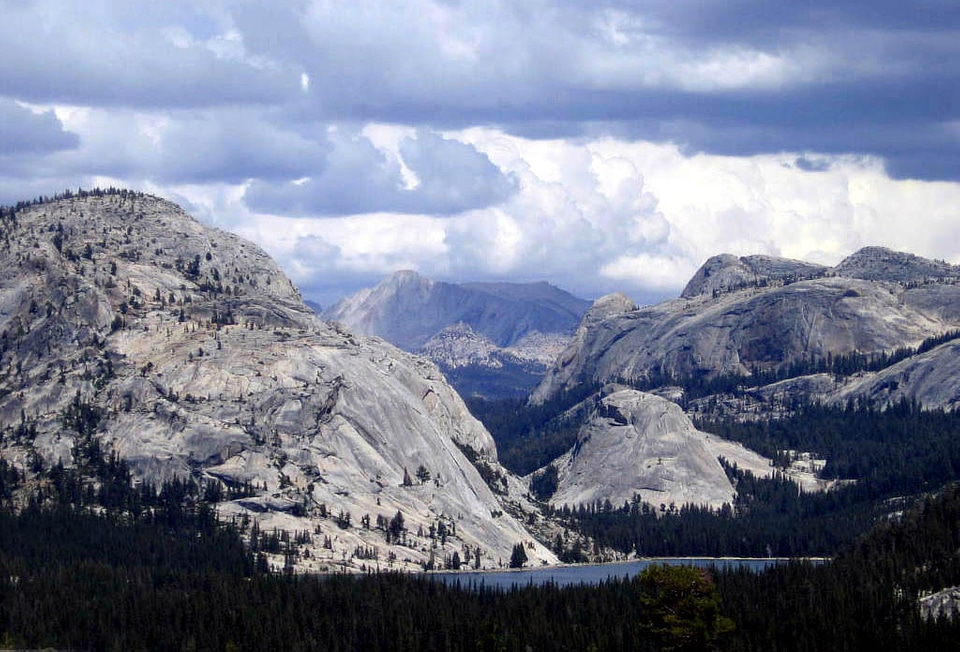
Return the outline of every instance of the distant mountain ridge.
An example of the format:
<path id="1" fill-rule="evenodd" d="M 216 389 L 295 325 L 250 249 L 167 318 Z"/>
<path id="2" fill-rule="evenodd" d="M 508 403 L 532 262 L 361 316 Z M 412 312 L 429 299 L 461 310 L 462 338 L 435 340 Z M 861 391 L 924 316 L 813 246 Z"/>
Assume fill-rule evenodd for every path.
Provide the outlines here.
<path id="1" fill-rule="evenodd" d="M 570 337 L 590 303 L 544 282 L 522 284 L 508 283 L 474 283 L 456 284 L 431 280 L 411 271 L 399 271 L 390 276 L 375 287 L 363 290 L 333 305 L 321 313 L 322 318 L 341 323 L 358 333 L 378 336 L 407 351 L 424 354 L 441 366 L 461 393 L 525 394 L 533 387 Z"/>

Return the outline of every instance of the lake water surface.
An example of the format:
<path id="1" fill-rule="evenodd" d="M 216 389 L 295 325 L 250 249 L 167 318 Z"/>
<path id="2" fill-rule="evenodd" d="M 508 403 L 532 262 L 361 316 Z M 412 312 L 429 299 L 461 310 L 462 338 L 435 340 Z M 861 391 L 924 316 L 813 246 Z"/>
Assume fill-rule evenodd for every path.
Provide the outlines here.
<path id="1" fill-rule="evenodd" d="M 698 567 L 722 569 L 731 568 L 747 568 L 758 572 L 776 564 L 789 563 L 790 559 L 774 558 L 652 558 L 647 559 L 616 563 L 551 567 L 498 571 L 453 572 L 429 573 L 429 577 L 451 584 L 459 583 L 466 587 L 496 587 L 508 589 L 517 586 L 537 585 L 551 583 L 561 586 L 582 584 L 595 585 L 610 579 L 633 577 L 652 564 L 693 565 Z M 811 563 L 822 563 L 823 560 L 815 559 Z"/>

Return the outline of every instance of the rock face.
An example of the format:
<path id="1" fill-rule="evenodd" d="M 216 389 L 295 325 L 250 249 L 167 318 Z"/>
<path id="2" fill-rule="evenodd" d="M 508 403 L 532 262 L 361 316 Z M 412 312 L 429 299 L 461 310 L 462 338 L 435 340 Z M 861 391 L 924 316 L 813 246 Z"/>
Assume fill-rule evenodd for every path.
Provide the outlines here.
<path id="1" fill-rule="evenodd" d="M 559 353 L 569 344 L 570 339 L 568 335 L 557 333 L 546 334 L 535 331 L 527 334 L 508 347 L 499 347 L 490 340 L 476 332 L 468 325 L 461 323 L 445 328 L 428 340 L 418 351 L 444 368 L 453 370 L 473 366 L 485 366 L 496 369 L 512 365 L 520 367 L 538 365 L 544 367 L 554 361 Z"/>
<path id="2" fill-rule="evenodd" d="M 832 270 L 791 261 L 761 257 L 737 258 L 725 255 L 710 259 L 688 285 L 682 298 L 627 312 L 614 311 L 601 319 L 586 320 L 572 345 L 562 353 L 533 395 L 533 401 L 542 401 L 579 384 L 668 375 L 685 377 L 730 374 L 748 375 L 756 370 L 778 370 L 796 361 L 813 360 L 856 352 L 871 354 L 912 346 L 960 326 L 960 273 L 956 267 L 872 247 L 855 254 Z M 890 278 L 873 279 L 889 271 Z"/>
<path id="3" fill-rule="evenodd" d="M 434 281 L 410 271 L 401 271 L 392 275 L 375 288 L 365 290 L 339 302 L 322 313 L 324 319 L 342 323 L 355 332 L 381 337 L 405 350 L 425 355 L 440 365 L 463 394 L 525 394 L 537 384 L 548 366 L 567 343 L 589 304 L 549 284 L 476 283 L 459 285 Z"/>
<path id="4" fill-rule="evenodd" d="M 835 392 L 826 396 L 827 400 L 844 403 L 847 399 L 865 398 L 882 404 L 899 402 L 904 399 L 915 399 L 927 408 L 935 409 L 954 410 L 960 405 L 960 341 L 954 340 L 875 373 L 861 375 Z"/>
<path id="5" fill-rule="evenodd" d="M 530 332 L 510 347 L 500 347 L 465 324 L 459 323 L 441 330 L 416 351 L 437 364 L 448 380 L 462 396 L 503 397 L 525 397 L 542 377 L 544 372 L 569 343 L 571 337 L 567 334 Z"/>
<path id="6" fill-rule="evenodd" d="M 948 264 L 942 261 L 931 261 L 909 253 L 895 251 L 882 247 L 871 246 L 863 248 L 840 263 L 833 271 L 835 275 L 866 280 L 905 283 L 927 283 L 935 281 L 954 281 L 960 278 L 960 267 Z"/>
<path id="7" fill-rule="evenodd" d="M 759 255 L 736 257 L 729 254 L 721 254 L 710 259 L 703 265 L 689 282 L 681 294 L 682 298 L 692 298 L 697 296 L 728 292 L 747 287 L 765 285 L 771 282 L 793 282 L 822 276 L 828 271 L 826 267 L 788 259 Z"/>
<path id="8" fill-rule="evenodd" d="M 945 619 L 952 620 L 956 619 L 960 613 L 960 587 L 954 586 L 920 598 L 919 605 L 922 618 L 929 620 Z"/>
<path id="9" fill-rule="evenodd" d="M 595 404 L 580 430 L 577 442 L 570 451 L 553 462 L 558 471 L 558 487 L 550 502 L 556 506 L 588 504 L 609 500 L 615 507 L 631 501 L 635 495 L 655 506 L 707 505 L 716 508 L 733 501 L 736 493 L 719 462 L 720 456 L 761 477 L 769 476 L 773 469 L 770 461 L 744 447 L 697 430 L 677 404 L 653 395 L 629 389 L 618 389 L 600 398 L 591 399 Z"/>
<path id="10" fill-rule="evenodd" d="M 518 542 L 526 542 L 531 559 L 555 561 L 508 513 L 460 449 L 469 447 L 497 469 L 495 444 L 433 364 L 376 339 L 362 338 L 320 321 L 302 302 L 296 289 L 271 259 L 250 242 L 199 224 L 174 205 L 154 197 L 123 193 L 65 199 L 3 212 L 0 263 L 7 272 L 0 281 L 0 452 L 19 463 L 38 454 L 48 464 L 71 464 L 74 443 L 90 435 L 129 462 L 137 478 L 157 481 L 176 476 L 222 481 L 227 487 L 251 483 L 255 494 L 218 506 L 222 514 L 259 513 L 264 526 L 321 532 L 308 569 L 360 567 L 353 553 L 359 546 L 377 550 L 380 563 L 413 568 L 433 556 L 481 553 L 481 567 L 496 566 Z M 359 526 L 364 517 L 391 519 L 399 510 L 405 518 L 404 545 L 387 544 L 381 530 Z M 436 550 L 424 532 L 442 523 L 454 533 Z"/>
<path id="11" fill-rule="evenodd" d="M 584 403 L 591 404 L 573 449 L 553 462 L 558 471 L 558 488 L 550 502 L 573 505 L 608 500 L 617 506 L 637 495 L 655 505 L 707 504 L 716 507 L 733 499 L 734 492 L 716 460 L 720 455 L 759 475 L 770 474 L 766 459 L 696 430 L 675 401 L 683 403 L 688 412 L 747 419 L 782 414 L 798 399 L 834 403 L 865 399 L 883 405 L 909 398 L 931 408 L 956 409 L 960 402 L 960 341 L 954 334 L 960 327 L 960 268 L 872 246 L 853 255 L 833 269 L 762 256 L 717 256 L 705 262 L 678 299 L 639 309 L 617 294 L 599 300 L 587 314 L 569 347 L 562 353 L 530 399 L 538 404 L 585 384 L 603 388 Z M 727 375 L 748 377 L 758 372 L 778 372 L 773 381 L 726 394 L 724 390 L 688 399 L 682 386 L 696 388 L 698 381 Z M 835 358 L 853 360 L 853 354 L 881 354 L 901 360 L 878 371 L 826 372 L 816 365 Z M 784 472 L 810 491 L 828 487 L 813 476 L 819 463 L 800 450 L 798 462 Z M 620 387 L 612 393 L 605 383 L 644 381 L 659 397 Z"/>

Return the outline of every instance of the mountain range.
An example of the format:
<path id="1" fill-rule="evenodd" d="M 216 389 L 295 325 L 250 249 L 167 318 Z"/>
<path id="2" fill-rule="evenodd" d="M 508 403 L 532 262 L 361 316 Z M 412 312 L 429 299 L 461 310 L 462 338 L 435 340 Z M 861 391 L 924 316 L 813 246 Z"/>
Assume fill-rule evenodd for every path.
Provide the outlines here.
<path id="1" fill-rule="evenodd" d="M 398 271 L 375 287 L 363 290 L 321 312 L 323 319 L 339 322 L 356 333 L 380 337 L 407 351 L 421 354 L 437 363 L 461 394 L 494 397 L 526 395 L 534 388 L 557 355 L 569 342 L 589 303 L 547 283 L 478 283 L 456 284 L 431 280 L 411 271 Z"/>
<path id="2" fill-rule="evenodd" d="M 556 487 L 547 500 L 556 505 L 609 501 L 618 506 L 635 495 L 652 504 L 704 504 L 716 508 L 736 494 L 717 462 L 721 458 L 761 477 L 774 473 L 771 461 L 695 430 L 690 417 L 747 420 L 777 418 L 806 403 L 872 405 L 881 409 L 908 400 L 929 409 L 954 410 L 960 398 L 960 267 L 878 247 L 866 247 L 832 268 L 776 257 L 719 255 L 706 261 L 676 299 L 640 308 L 620 293 L 601 298 L 589 309 L 569 347 L 562 352 L 530 398 L 532 405 L 569 404 L 565 396 L 578 397 L 579 403 L 567 409 L 578 429 L 569 450 L 529 477 L 556 474 Z M 780 470 L 811 491 L 831 486 L 814 476 L 817 452 L 801 451 L 793 457 L 804 462 Z"/>
<path id="3" fill-rule="evenodd" d="M 833 268 L 765 256 L 714 256 L 701 267 L 677 299 L 637 309 L 622 297 L 604 297 L 591 309 L 570 346 L 558 358 L 531 397 L 537 403 L 584 383 L 593 384 L 624 380 L 655 386 L 682 385 L 692 379 L 749 378 L 758 396 L 771 390 L 758 387 L 791 377 L 798 393 L 814 390 L 818 399 L 835 400 L 864 397 L 892 399 L 913 398 L 930 407 L 952 407 L 960 397 L 960 387 L 954 379 L 955 347 L 948 341 L 960 324 L 960 267 L 878 247 L 862 248 Z M 833 371 L 842 361 L 860 362 L 868 374 L 832 374 L 827 388 L 814 371 Z M 942 339 L 931 351 L 919 351 L 924 342 L 932 343 Z M 891 363 L 872 372 L 883 359 Z"/>
<path id="4" fill-rule="evenodd" d="M 222 518 L 255 518 L 261 528 L 315 533 L 296 562 L 305 571 L 443 567 L 452 559 L 487 569 L 505 564 L 519 545 L 532 564 L 555 563 L 557 547 L 540 543 L 571 534 L 533 495 L 554 507 L 645 502 L 662 508 L 691 504 L 718 508 L 739 496 L 726 464 L 765 478 L 786 474 L 808 490 L 827 490 L 832 484 L 815 476 L 823 461 L 801 449 L 789 454 L 796 464 L 778 469 L 770 458 L 697 428 L 693 419 L 706 416 L 745 421 L 786 414 L 800 401 L 887 406 L 904 400 L 951 411 L 960 399 L 960 267 L 875 247 L 859 250 L 834 268 L 767 256 L 717 256 L 705 262 L 676 299 L 642 308 L 620 293 L 601 298 L 591 306 L 548 284 L 446 284 L 405 271 L 329 309 L 320 320 L 275 262 L 250 242 L 198 223 L 173 203 L 138 193 L 99 190 L 0 210 L 0 262 L 8 272 L 0 281 L 0 456 L 42 481 L 42 469 L 81 466 L 91 444 L 128 464 L 138 484 L 186 478 L 228 492 L 215 506 Z M 507 355 L 527 365 L 528 380 L 542 377 L 526 407 L 556 410 L 549 416 L 573 434 L 568 448 L 522 478 L 500 464 L 497 442 L 444 376 L 466 368 L 491 387 L 517 386 Z M 550 492 L 533 491 L 546 476 L 553 480 Z M 545 423 L 534 423 L 533 437 L 546 437 Z M 396 347 L 388 337 L 437 361 Z"/>

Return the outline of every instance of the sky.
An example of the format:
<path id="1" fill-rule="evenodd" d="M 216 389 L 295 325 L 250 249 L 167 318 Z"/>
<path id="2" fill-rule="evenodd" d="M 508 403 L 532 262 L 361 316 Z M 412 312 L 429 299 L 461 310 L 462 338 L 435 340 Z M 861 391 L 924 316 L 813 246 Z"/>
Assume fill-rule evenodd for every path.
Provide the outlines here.
<path id="1" fill-rule="evenodd" d="M 706 258 L 720 253 L 777 255 L 831 265 L 865 245 L 879 245 L 960 264 L 960 4 L 953 0 L 795 0 L 785 4 L 766 0 L 479 1 L 435 0 L 245 0 L 0 0 L 0 204 L 96 185 L 132 187 L 176 201 L 201 221 L 251 238 L 277 259 L 308 299 L 327 305 L 402 268 L 445 281 L 547 281 L 589 300 L 619 290 L 641 304 L 676 295 Z"/>

